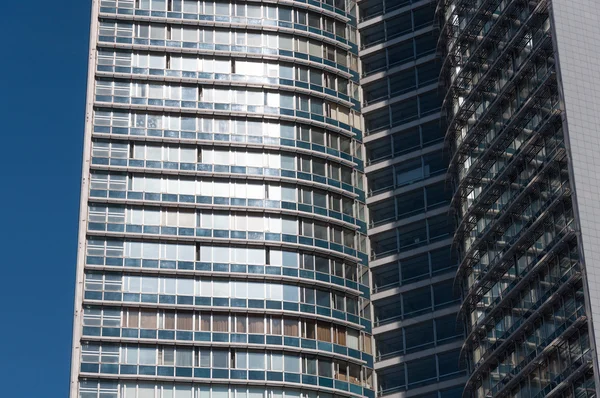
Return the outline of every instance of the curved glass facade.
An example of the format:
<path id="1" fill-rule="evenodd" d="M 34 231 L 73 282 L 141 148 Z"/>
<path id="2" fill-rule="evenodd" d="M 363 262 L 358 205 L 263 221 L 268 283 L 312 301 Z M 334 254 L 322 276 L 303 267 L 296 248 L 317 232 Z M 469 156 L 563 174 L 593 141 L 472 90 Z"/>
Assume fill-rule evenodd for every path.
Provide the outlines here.
<path id="1" fill-rule="evenodd" d="M 93 14 L 84 172 L 71 398 L 294 398 L 374 397 L 374 387 L 363 153 L 355 3 L 332 1 L 229 2 L 190 0 L 100 0 Z"/>
<path id="2" fill-rule="evenodd" d="M 450 170 L 456 190 L 451 202 L 457 213 L 457 229 L 454 241 L 460 252 L 457 280 L 464 290 L 460 313 L 465 319 L 467 338 L 462 348 L 470 373 L 463 396 L 484 397 L 550 397 L 595 396 L 585 285 L 582 281 L 583 267 L 577 236 L 565 135 L 563 126 L 564 112 L 557 76 L 557 61 L 554 47 L 550 1 L 467 1 L 458 0 L 440 3 L 443 16 L 441 46 L 446 52 L 442 74 L 446 79 L 445 107 L 448 121 L 446 139 L 452 150 Z"/>

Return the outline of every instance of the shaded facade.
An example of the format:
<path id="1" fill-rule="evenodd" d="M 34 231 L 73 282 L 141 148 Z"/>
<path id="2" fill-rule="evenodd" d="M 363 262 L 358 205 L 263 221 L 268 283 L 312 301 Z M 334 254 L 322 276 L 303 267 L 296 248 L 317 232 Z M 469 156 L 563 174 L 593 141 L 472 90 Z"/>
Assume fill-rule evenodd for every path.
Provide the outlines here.
<path id="1" fill-rule="evenodd" d="M 374 397 L 365 205 L 355 4 L 337 1 L 221 2 L 189 0 L 103 0 L 93 3 L 91 43 L 71 390 L 71 398 L 145 398 Z"/>
<path id="2" fill-rule="evenodd" d="M 591 314 L 589 285 L 596 282 L 586 280 L 586 265 L 582 243 L 582 232 L 577 210 L 573 160 L 580 156 L 570 152 L 569 135 L 582 141 L 575 102 L 572 119 L 562 91 L 574 90 L 561 76 L 561 60 L 585 68 L 587 61 L 581 58 L 573 62 L 562 52 L 579 41 L 571 35 L 572 44 L 561 44 L 560 27 L 586 21 L 582 14 L 598 15 L 596 6 L 565 2 L 557 13 L 554 1 L 449 1 L 441 4 L 441 46 L 446 54 L 442 71 L 445 82 L 445 107 L 448 125 L 446 138 L 451 150 L 450 172 L 456 189 L 451 203 L 457 214 L 457 226 L 454 242 L 461 252 L 457 276 L 463 295 L 460 313 L 465 321 L 467 337 L 461 350 L 468 363 L 469 377 L 463 396 L 484 397 L 596 397 Z M 567 22 L 563 17 L 572 6 L 580 15 Z M 588 81 L 581 75 L 572 78 Z"/>
<path id="3" fill-rule="evenodd" d="M 370 267 L 372 274 L 373 329 L 376 345 L 377 395 L 383 397 L 406 397 L 443 398 L 460 397 L 466 380 L 466 370 L 459 358 L 464 336 L 461 322 L 457 322 L 459 299 L 453 285 L 459 259 L 452 247 L 454 223 L 449 214 L 452 189 L 446 180 L 449 160 L 444 145 L 444 129 L 439 80 L 442 61 L 436 50 L 440 32 L 435 19 L 437 1 L 400 1 L 364 0 L 359 3 L 360 56 L 362 64 L 363 113 L 365 130 L 366 163 L 365 170 L 368 180 L 367 203 L 369 209 Z"/>

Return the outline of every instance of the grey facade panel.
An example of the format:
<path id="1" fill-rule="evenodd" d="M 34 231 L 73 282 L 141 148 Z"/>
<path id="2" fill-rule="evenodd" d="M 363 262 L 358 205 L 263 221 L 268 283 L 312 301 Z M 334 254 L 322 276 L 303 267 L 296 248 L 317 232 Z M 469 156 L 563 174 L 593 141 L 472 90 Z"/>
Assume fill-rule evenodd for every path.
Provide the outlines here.
<path id="1" fill-rule="evenodd" d="M 587 280 L 588 296 L 591 309 L 592 329 L 595 336 L 595 350 L 597 355 L 600 342 L 600 180 L 600 3 L 592 0 L 552 0 L 555 40 L 558 54 L 560 82 L 563 96 L 571 169 L 574 181 L 576 206 Z"/>

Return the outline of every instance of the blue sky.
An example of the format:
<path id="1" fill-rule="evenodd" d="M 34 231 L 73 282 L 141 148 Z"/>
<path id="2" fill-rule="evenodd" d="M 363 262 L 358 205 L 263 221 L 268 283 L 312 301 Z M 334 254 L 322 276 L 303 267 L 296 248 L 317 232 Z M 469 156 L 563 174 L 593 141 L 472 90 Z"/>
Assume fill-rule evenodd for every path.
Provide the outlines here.
<path id="1" fill-rule="evenodd" d="M 2 214 L 0 233 L 1 260 L 0 289 L 0 383 L 3 396 L 61 398 L 68 397 L 77 228 L 86 81 L 88 37 L 91 0 L 18 0 L 4 1 L 0 16 L 3 54 L 0 69 L 1 76 L 0 115 L 2 120 L 0 148 L 0 172 L 1 176 L 0 203 Z"/>

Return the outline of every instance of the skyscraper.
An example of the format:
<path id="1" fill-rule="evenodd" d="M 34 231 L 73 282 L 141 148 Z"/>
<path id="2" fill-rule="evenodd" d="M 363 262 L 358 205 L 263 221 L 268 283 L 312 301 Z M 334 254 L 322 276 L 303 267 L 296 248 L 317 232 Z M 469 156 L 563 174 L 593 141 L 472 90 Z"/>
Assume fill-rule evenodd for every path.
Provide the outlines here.
<path id="1" fill-rule="evenodd" d="M 598 202 L 600 190 L 600 76 L 600 4 L 592 0 L 419 0 L 301 1 L 101 0 L 93 5 L 71 386 L 71 398 L 320 398 L 595 397 L 599 379 L 595 324 L 600 325 Z"/>
<path id="2" fill-rule="evenodd" d="M 290 398 L 374 397 L 366 225 L 355 3 L 339 1 L 222 2 L 191 0 L 100 0 L 93 3 L 76 296 L 71 398 Z"/>
<path id="3" fill-rule="evenodd" d="M 599 140 L 597 108 L 600 83 L 597 72 L 600 6 L 594 1 L 459 1 L 440 3 L 442 17 L 440 46 L 446 54 L 442 67 L 444 102 L 447 118 L 447 141 L 451 149 L 450 173 L 453 177 L 455 192 L 451 201 L 458 215 L 454 242 L 460 251 L 457 281 L 464 288 L 460 314 L 465 319 L 467 336 L 463 348 L 469 371 L 464 397 L 595 397 L 598 373 L 593 324 L 598 323 L 598 314 L 597 216 Z"/>
<path id="4" fill-rule="evenodd" d="M 366 0 L 359 3 L 366 156 L 370 220 L 371 260 L 378 395 L 432 397 L 588 397 L 595 396 L 598 377 L 592 317 L 597 310 L 597 215 L 599 142 L 597 108 L 600 83 L 597 74 L 600 6 L 591 1 L 388 1 Z M 466 337 L 452 347 L 451 341 L 460 333 L 459 325 L 449 343 L 439 338 L 437 303 L 450 306 L 443 313 L 458 313 L 453 301 L 451 277 L 443 272 L 446 267 L 453 268 L 462 299 L 457 319 L 464 321 Z M 446 348 L 455 348 L 455 363 L 440 361 Z M 468 375 L 465 380 L 460 370 L 465 362 Z M 412 318 L 428 320 L 416 327 Z M 445 222 L 449 209 L 455 222 Z"/>

